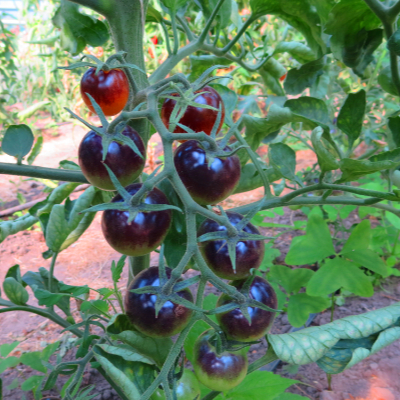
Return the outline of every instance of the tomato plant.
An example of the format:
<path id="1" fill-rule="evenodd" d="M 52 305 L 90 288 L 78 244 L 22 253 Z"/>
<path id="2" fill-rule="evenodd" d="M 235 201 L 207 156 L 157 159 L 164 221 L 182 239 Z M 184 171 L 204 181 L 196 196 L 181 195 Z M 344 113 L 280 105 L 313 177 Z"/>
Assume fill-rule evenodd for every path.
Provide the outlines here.
<path id="1" fill-rule="evenodd" d="M 177 172 L 193 199 L 201 205 L 214 204 L 221 202 L 229 196 L 235 189 L 240 179 L 240 162 L 238 157 L 234 155 L 227 157 L 215 157 L 210 166 L 208 161 L 206 152 L 197 141 L 190 140 L 180 145 L 175 152 L 174 161 Z M 223 150 L 229 151 L 229 147 Z"/>
<path id="2" fill-rule="evenodd" d="M 248 277 L 251 269 L 257 269 L 261 264 L 264 254 L 264 243 L 259 240 L 250 240 L 238 241 L 235 247 L 236 258 L 235 269 L 233 269 L 232 262 L 229 253 L 229 249 L 227 243 L 222 240 L 215 240 L 211 241 L 205 241 L 200 243 L 200 249 L 208 266 L 214 271 L 216 275 L 222 278 L 227 279 L 239 280 Z M 227 228 L 213 220 L 207 218 L 200 226 L 198 232 L 198 236 L 214 232 L 224 232 Z M 227 212 L 228 219 L 234 227 L 244 218 L 239 213 Z M 256 227 L 249 222 L 243 227 L 243 231 L 250 234 L 258 234 L 260 233 Z"/>
<path id="3" fill-rule="evenodd" d="M 90 111 L 95 112 L 91 102 L 87 94 L 91 95 L 101 108 L 103 112 L 106 116 L 112 116 L 117 114 L 122 111 L 128 101 L 129 93 L 129 82 L 124 72 L 119 69 L 112 69 L 108 71 L 99 70 L 97 74 L 95 68 L 91 68 L 86 71 L 81 80 L 80 88 L 82 99 L 90 110 Z"/>
<path id="4" fill-rule="evenodd" d="M 223 331 L 231 338 L 238 341 L 253 341 L 259 339 L 264 336 L 271 327 L 276 313 L 272 311 L 268 311 L 255 307 L 248 307 L 248 312 L 251 320 L 250 324 L 239 308 L 226 312 L 217 314 L 217 320 Z M 274 290 L 266 280 L 256 275 L 250 285 L 249 292 L 250 297 L 273 309 L 277 309 L 278 304 L 276 295 Z M 231 302 L 231 299 L 225 293 L 219 297 L 217 305 L 222 306 Z M 239 290 L 243 288 L 245 281 L 233 281 L 231 284 Z"/>
<path id="5" fill-rule="evenodd" d="M 122 134 L 132 140 L 142 155 L 142 158 L 132 150 L 128 145 L 118 143 L 113 141 L 108 145 L 107 154 L 104 162 L 113 172 L 122 185 L 126 186 L 134 182 L 136 178 L 140 175 L 144 167 L 146 158 L 145 149 L 143 141 L 136 131 L 128 125 L 123 129 Z M 89 131 L 81 141 L 78 152 L 80 167 L 87 180 L 95 186 L 105 190 L 116 190 L 103 163 L 103 148 L 102 137 L 94 131 Z"/>
<path id="6" fill-rule="evenodd" d="M 400 77 L 398 65 L 400 34 L 395 29 L 400 11 L 400 1 L 356 0 L 287 0 L 279 2 L 193 1 L 101 0 L 63 0 L 52 18 L 57 33 L 52 37 L 30 41 L 40 46 L 40 56 L 53 62 L 36 81 L 32 93 L 52 96 L 15 112 L 6 102 L 15 98 L 16 75 L 11 37 L 0 22 L 4 52 L 0 52 L 11 72 L 2 68 L 0 114 L 3 124 L 1 150 L 16 162 L 0 162 L 0 173 L 36 178 L 52 186 L 49 195 L 23 215 L 0 222 L 0 241 L 39 224 L 45 243 L 43 266 L 36 272 L 13 264 L 6 273 L 0 298 L 0 313 L 23 311 L 46 317 L 76 338 L 76 360 L 50 365 L 50 355 L 59 350 L 57 342 L 32 355 L 8 356 L 15 347 L 11 342 L 0 346 L 1 365 L 13 367 L 20 363 L 35 367 L 41 373 L 21 384 L 39 399 L 56 387 L 59 374 L 71 375 L 59 394 L 66 399 L 91 397 L 91 387 L 80 387 L 88 363 L 100 372 L 122 400 L 147 400 L 157 395 L 170 400 L 179 397 L 188 373 L 176 372 L 192 366 L 201 385 L 201 399 L 285 398 L 284 389 L 296 382 L 258 369 L 277 359 L 296 366 L 314 362 L 328 374 L 327 389 L 333 376 L 399 338 L 399 304 L 334 321 L 334 307 L 343 305 L 348 295 L 370 297 L 385 278 L 400 274 L 396 266 L 400 258 L 398 242 L 400 191 L 394 187 L 399 183 L 400 123 L 398 104 Z M 59 255 L 80 239 L 100 211 L 104 239 L 123 257 L 111 263 L 106 287 L 63 282 L 56 280 Z M 60 169 L 32 165 L 45 139 L 23 123 L 48 106 L 62 118 L 69 114 L 90 130 L 79 148 L 79 166 L 71 160 L 60 160 Z M 269 333 L 279 304 L 294 329 L 304 326 L 312 315 L 330 309 L 331 324 L 281 334 Z M 89 68 L 81 79 L 82 97 L 96 116 L 85 119 L 70 110 L 76 79 L 81 68 Z M 248 365 L 249 345 L 265 338 L 269 349 Z M 298 154 L 306 149 L 310 166 L 300 166 Z M 157 59 L 147 58 L 146 37 L 152 50 L 157 44 Z M 74 70 L 55 81 L 57 60 L 61 69 Z M 199 396 L 198 388 L 190 384 L 189 398 Z M 121 289 L 121 277 L 127 277 L 127 292 Z M 25 106 L 31 99 L 31 91 L 20 102 Z M 220 297 L 206 293 L 211 285 Z M 81 6 L 92 8 L 86 15 Z M 100 263 L 107 269 L 108 258 Z M 66 351 L 62 341 L 60 356 Z"/>
<path id="7" fill-rule="evenodd" d="M 213 107 L 213 109 L 198 107 L 189 105 L 180 119 L 179 123 L 196 132 L 203 132 L 210 135 L 218 116 L 218 110 L 221 108 L 220 122 L 216 131 L 217 135 L 223 125 L 225 114 L 225 107 L 220 95 L 216 90 L 209 86 L 205 86 L 205 87 L 196 92 L 198 95 L 194 97 L 193 102 L 196 103 Z M 177 101 L 170 99 L 166 99 L 163 104 L 161 110 L 161 117 L 166 127 L 169 127 L 170 119 Z M 182 133 L 187 132 L 181 127 L 177 126 L 172 133 Z M 174 93 L 172 96 L 175 97 L 180 95 Z"/>
<path id="8" fill-rule="evenodd" d="M 204 385 L 213 390 L 220 391 L 226 391 L 238 385 L 246 377 L 248 363 L 246 350 L 244 349 L 237 351 L 224 351 L 219 354 L 214 345 L 210 342 L 213 338 L 213 331 L 209 330 L 202 333 L 195 344 L 194 351 L 195 360 L 193 365 L 195 373 L 199 381 Z"/>
<path id="9" fill-rule="evenodd" d="M 171 224 L 171 210 L 153 211 L 143 213 L 139 212 L 131 222 L 127 222 L 130 216 L 129 212 L 117 209 L 104 211 L 102 218 L 102 230 L 105 238 L 111 247 L 123 254 L 134 256 L 141 256 L 149 253 L 160 245 L 165 237 Z M 169 203 L 166 197 L 159 189 L 155 188 L 147 194 L 144 200 L 144 204 L 157 205 L 164 205 Z M 125 189 L 131 196 L 138 192 L 142 185 L 140 184 L 132 184 Z M 123 197 L 119 194 L 112 199 L 112 203 L 118 203 L 123 201 Z"/>

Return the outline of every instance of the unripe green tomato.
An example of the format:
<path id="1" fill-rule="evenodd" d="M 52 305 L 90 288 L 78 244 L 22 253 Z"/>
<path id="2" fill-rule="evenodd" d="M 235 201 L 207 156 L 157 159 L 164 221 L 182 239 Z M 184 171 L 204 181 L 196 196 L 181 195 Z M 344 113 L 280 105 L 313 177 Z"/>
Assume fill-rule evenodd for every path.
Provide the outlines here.
<path id="1" fill-rule="evenodd" d="M 177 400 L 192 400 L 200 398 L 200 388 L 199 383 L 196 377 L 193 372 L 185 368 L 183 374 L 181 378 L 177 383 L 176 390 L 176 396 Z M 151 400 L 165 400 L 166 398 L 164 391 L 162 389 L 158 389 L 152 394 Z"/>

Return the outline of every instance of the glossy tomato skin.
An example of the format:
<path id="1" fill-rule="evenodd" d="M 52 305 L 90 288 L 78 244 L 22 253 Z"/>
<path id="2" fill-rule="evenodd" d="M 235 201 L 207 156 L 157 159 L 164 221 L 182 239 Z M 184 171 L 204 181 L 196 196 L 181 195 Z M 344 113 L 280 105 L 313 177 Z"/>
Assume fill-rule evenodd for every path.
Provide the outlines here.
<path id="1" fill-rule="evenodd" d="M 193 366 L 197 379 L 204 385 L 210 389 L 218 391 L 227 391 L 238 385 L 245 377 L 247 373 L 248 363 L 246 349 L 242 349 L 238 351 L 226 351 L 218 355 L 215 348 L 209 341 L 213 333 L 211 329 L 203 333 L 196 341 L 194 347 L 194 356 L 195 358 Z"/>
<path id="2" fill-rule="evenodd" d="M 138 149 L 143 156 L 142 158 L 132 150 L 129 146 L 115 142 L 111 142 L 108 148 L 105 164 L 111 169 L 123 187 L 131 184 L 141 173 L 144 167 L 146 156 L 145 147 L 143 141 L 136 131 L 129 126 L 126 126 L 121 134 L 130 138 L 136 145 Z M 91 184 L 104 190 L 116 190 L 102 161 L 103 151 L 101 136 L 93 131 L 89 131 L 81 141 L 78 152 L 79 158 L 79 164 L 84 175 Z"/>
<path id="3" fill-rule="evenodd" d="M 241 168 L 239 158 L 235 155 L 224 158 L 215 158 L 209 169 L 205 151 L 200 145 L 198 141 L 193 140 L 189 140 L 178 147 L 175 152 L 174 161 L 176 169 L 183 183 L 194 200 L 201 205 L 206 205 L 219 203 L 228 197 L 235 189 L 240 179 Z"/>
<path id="4" fill-rule="evenodd" d="M 251 267 L 257 269 L 260 265 L 263 259 L 265 248 L 263 241 L 250 240 L 240 241 L 236 244 L 236 274 L 233 270 L 226 242 L 221 240 L 202 242 L 199 244 L 201 252 L 207 264 L 213 271 L 216 275 L 224 279 L 237 280 L 244 279 L 249 276 Z M 198 232 L 198 236 L 211 232 L 222 231 L 226 231 L 226 227 L 219 225 L 215 220 L 207 219 L 200 226 Z M 232 225 L 235 226 L 242 220 L 243 216 L 240 214 L 232 212 L 227 212 L 227 215 Z M 242 230 L 252 234 L 260 234 L 257 228 L 249 222 Z"/>
<path id="5" fill-rule="evenodd" d="M 136 294 L 129 291 L 135 289 L 147 286 L 160 286 L 159 267 L 150 267 L 140 272 L 134 279 L 128 288 L 125 298 L 125 310 L 128 317 L 137 330 L 146 335 L 153 337 L 170 337 L 182 331 L 188 323 L 193 311 L 181 305 L 166 301 L 160 310 L 157 319 L 155 313 L 155 304 L 158 296 L 151 294 Z M 176 293 L 181 297 L 193 303 L 193 297 L 189 289 L 187 288 Z M 172 270 L 166 267 L 167 277 L 170 278 Z"/>
<path id="6" fill-rule="evenodd" d="M 223 331 L 232 339 L 238 341 L 252 341 L 257 340 L 264 336 L 272 326 L 276 313 L 263 310 L 257 307 L 247 307 L 251 318 L 251 325 L 247 320 L 239 308 L 233 310 L 228 312 L 222 313 L 216 315 L 219 324 Z M 264 304 L 270 308 L 277 309 L 278 302 L 275 292 L 269 283 L 263 278 L 256 276 L 250 286 L 249 297 Z M 232 301 L 226 294 L 222 294 L 218 300 L 217 306 L 219 307 Z M 238 290 L 242 289 L 245 280 L 231 282 L 231 285 L 235 286 Z"/>
<path id="7" fill-rule="evenodd" d="M 189 400 L 200 399 L 200 388 L 199 383 L 196 377 L 193 372 L 185 368 L 182 375 L 181 379 L 177 382 L 176 389 L 176 400 Z M 165 400 L 166 398 L 165 393 L 162 389 L 158 389 L 152 394 L 151 400 Z"/>
<path id="8" fill-rule="evenodd" d="M 204 132 L 209 136 L 215 123 L 219 112 L 209 109 L 191 106 L 188 106 L 183 116 L 179 122 L 196 132 Z M 194 102 L 201 104 L 209 105 L 219 110 L 220 105 L 222 105 L 221 113 L 221 119 L 218 128 L 217 133 L 219 132 L 223 124 L 225 115 L 225 108 L 222 99 L 216 90 L 209 86 L 204 87 L 195 93 L 207 92 L 198 95 L 194 100 Z M 170 117 L 173 111 L 176 101 L 171 99 L 166 99 L 163 104 L 161 111 L 161 117 L 165 126 L 168 128 Z M 173 133 L 186 133 L 186 131 L 177 125 Z M 180 96 L 177 94 L 173 94 L 173 96 Z"/>
<path id="9" fill-rule="evenodd" d="M 129 215 L 127 211 L 113 210 L 104 210 L 102 218 L 102 230 L 105 238 L 109 245 L 119 252 L 126 255 L 133 256 L 141 256 L 149 253 L 154 250 L 161 244 L 165 237 L 171 224 L 172 216 L 171 210 L 144 212 L 146 213 L 139 212 L 129 225 L 128 220 Z M 144 201 L 147 204 L 169 204 L 167 199 L 163 192 L 155 188 L 148 192 Z M 140 188 L 143 184 L 138 183 L 129 185 L 125 189 L 133 196 Z M 112 203 L 122 202 L 122 197 L 119 194 L 112 199 Z"/>
<path id="10" fill-rule="evenodd" d="M 123 110 L 129 98 L 129 82 L 124 72 L 119 69 L 112 69 L 109 71 L 100 70 L 96 76 L 96 68 L 89 68 L 82 77 L 80 88 L 82 98 L 84 102 L 91 111 L 95 113 L 94 109 L 89 98 L 86 94 L 87 93 L 91 95 L 102 110 L 105 116 L 112 116 L 117 114 Z"/>

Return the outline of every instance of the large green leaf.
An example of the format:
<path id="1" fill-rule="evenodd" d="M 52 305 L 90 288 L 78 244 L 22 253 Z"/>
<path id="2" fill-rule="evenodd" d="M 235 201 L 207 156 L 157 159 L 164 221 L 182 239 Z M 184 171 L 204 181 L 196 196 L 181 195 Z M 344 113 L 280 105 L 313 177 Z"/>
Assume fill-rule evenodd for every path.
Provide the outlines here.
<path id="1" fill-rule="evenodd" d="M 336 158 L 337 154 L 328 141 L 323 138 L 324 132 L 321 127 L 316 127 L 312 132 L 311 138 L 312 144 L 317 155 L 319 165 L 322 171 L 328 171 L 335 170 L 339 168 L 339 164 Z"/>
<path id="2" fill-rule="evenodd" d="M 371 236 L 371 224 L 369 220 L 363 220 L 355 227 L 343 247 L 342 253 L 352 252 L 350 251 L 368 249 L 370 244 Z"/>
<path id="3" fill-rule="evenodd" d="M 352 316 L 337 320 L 319 327 L 311 327 L 292 333 L 277 335 L 267 334 L 268 340 L 280 360 L 291 364 L 300 365 L 315 362 L 326 354 L 334 346 L 342 339 L 357 339 L 364 338 L 377 333 L 383 331 L 384 335 L 381 340 L 377 341 L 374 348 L 374 352 L 390 344 L 392 340 L 397 338 L 397 334 L 392 336 L 392 325 L 396 324 L 400 316 L 400 302 L 393 305 L 363 314 Z M 348 368 L 372 353 L 369 352 L 354 359 L 354 363 L 348 364 Z M 385 335 L 385 329 L 389 330 Z"/>
<path id="4" fill-rule="evenodd" d="M 154 378 L 155 371 L 151 365 L 141 362 L 133 361 L 129 361 L 118 355 L 107 352 L 108 348 L 104 348 L 97 345 L 93 349 L 95 353 L 95 358 L 106 372 L 113 382 L 129 400 L 139 400 L 141 396 L 151 384 Z"/>
<path id="5" fill-rule="evenodd" d="M 294 42 L 282 41 L 277 44 L 274 51 L 274 55 L 285 52 L 289 53 L 289 54 L 301 64 L 305 64 L 315 59 L 315 55 L 311 49 L 307 46 L 302 43 L 298 42 Z M 282 76 L 282 73 L 278 78 Z"/>
<path id="6" fill-rule="evenodd" d="M 45 237 L 47 246 L 54 252 L 58 252 L 60 250 L 61 246 L 67 237 L 69 233 L 68 224 L 65 218 L 65 205 L 54 205 L 51 211 L 49 220 L 47 225 Z"/>
<path id="7" fill-rule="evenodd" d="M 366 297 L 372 296 L 374 292 L 371 281 L 357 265 L 340 257 L 326 260 L 324 264 L 313 276 L 307 284 L 307 294 L 314 296 L 326 296 L 337 291 L 339 289 L 343 288 L 359 296 Z"/>
<path id="8" fill-rule="evenodd" d="M 321 216 L 314 214 L 309 217 L 307 225 L 306 235 L 294 238 L 297 240 L 293 239 L 288 253 L 285 260 L 288 265 L 301 265 L 314 263 L 332 255 L 335 254 L 335 250 L 333 246 L 331 235 L 328 226 Z"/>
<path id="9" fill-rule="evenodd" d="M 337 120 L 337 125 L 343 132 L 347 134 L 349 141 L 349 147 L 352 147 L 354 142 L 358 139 L 361 133 L 365 113 L 366 103 L 366 93 L 363 89 L 356 93 L 350 93 L 347 97 L 339 113 Z"/>
<path id="10" fill-rule="evenodd" d="M 383 277 L 388 277 L 389 273 L 388 269 L 385 263 L 377 253 L 372 250 L 366 249 L 354 250 L 346 253 L 342 252 L 342 256 L 349 259 L 363 267 L 368 269 L 379 274 Z"/>
<path id="11" fill-rule="evenodd" d="M 342 174 L 341 178 L 335 182 L 340 183 L 355 181 L 362 176 L 376 172 L 393 168 L 399 165 L 400 161 L 395 162 L 390 160 L 384 161 L 355 160 L 348 158 L 343 158 L 339 163 Z"/>
<path id="12" fill-rule="evenodd" d="M 128 317 L 124 314 L 115 314 L 112 319 L 109 326 L 107 327 L 107 331 L 114 339 L 119 340 L 128 345 L 142 355 L 150 358 L 155 361 L 158 366 L 162 366 L 168 354 L 173 342 L 170 338 L 165 338 L 159 339 L 153 338 L 143 335 L 137 331 L 135 329 L 129 321 Z"/>
<path id="13" fill-rule="evenodd" d="M 305 286 L 311 278 L 315 271 L 305 268 L 292 269 L 288 267 L 280 265 L 272 265 L 268 274 L 268 279 L 273 282 L 277 283 L 285 289 L 287 293 L 297 293 L 301 288 Z"/>
<path id="14" fill-rule="evenodd" d="M 292 181 L 297 181 L 297 178 L 295 174 L 296 162 L 296 155 L 294 151 L 287 145 L 282 143 L 278 143 L 269 145 L 269 160 L 272 167 L 276 170 L 277 174 L 281 174 L 285 178 Z"/>
<path id="15" fill-rule="evenodd" d="M 233 193 L 241 193 L 249 191 L 257 188 L 263 186 L 263 181 L 254 164 L 247 164 L 242 167 L 240 179 L 238 184 Z M 283 177 L 273 168 L 268 168 L 263 171 L 267 175 L 269 182 L 275 182 Z"/>
<path id="16" fill-rule="evenodd" d="M 291 325 L 295 327 L 300 327 L 304 325 L 308 319 L 311 313 L 318 313 L 326 309 L 330 306 L 330 300 L 326 297 L 315 296 L 311 296 L 306 293 L 300 293 L 290 296 L 288 304 L 288 319 Z"/>
<path id="17" fill-rule="evenodd" d="M 222 400 L 255 400 L 253 399 L 271 400 L 276 399 L 276 396 L 280 395 L 288 388 L 294 384 L 298 383 L 298 381 L 282 377 L 280 375 L 265 371 L 255 371 L 247 376 L 238 386 L 224 393 L 224 396 L 220 395 L 215 399 Z"/>
<path id="18" fill-rule="evenodd" d="M 284 83 L 284 87 L 287 94 L 294 95 L 301 94 L 306 88 L 310 88 L 316 81 L 319 76 L 323 74 L 324 60 L 325 59 L 321 58 L 320 59 L 309 62 L 303 65 L 299 68 L 294 68 L 289 71 L 286 79 Z"/>

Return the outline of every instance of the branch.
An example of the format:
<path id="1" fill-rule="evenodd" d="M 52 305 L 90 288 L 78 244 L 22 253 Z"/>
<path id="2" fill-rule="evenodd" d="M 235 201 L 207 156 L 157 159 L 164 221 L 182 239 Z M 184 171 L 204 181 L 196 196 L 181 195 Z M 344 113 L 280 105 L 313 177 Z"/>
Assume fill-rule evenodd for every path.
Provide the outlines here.
<path id="1" fill-rule="evenodd" d="M 400 12 L 400 0 L 399 1 L 387 10 L 388 15 L 394 16 L 393 17 L 393 21 L 397 17 Z"/>
<path id="2" fill-rule="evenodd" d="M 5 174 L 23 176 L 46 179 L 61 181 L 66 182 L 89 183 L 82 173 L 83 172 L 78 171 L 66 170 L 61 169 L 49 168 L 27 165 L 21 165 L 9 163 L 0 163 L 0 174 Z"/>
<path id="3" fill-rule="evenodd" d="M 211 15 L 206 24 L 206 25 L 203 30 L 198 39 L 199 43 L 203 43 L 210 29 L 213 22 L 216 17 L 218 12 L 222 6 L 225 0 L 219 0 Z"/>
<path id="4" fill-rule="evenodd" d="M 83 6 L 87 7 L 104 16 L 107 17 L 113 9 L 114 5 L 112 0 L 68 0 L 70 1 Z"/>

